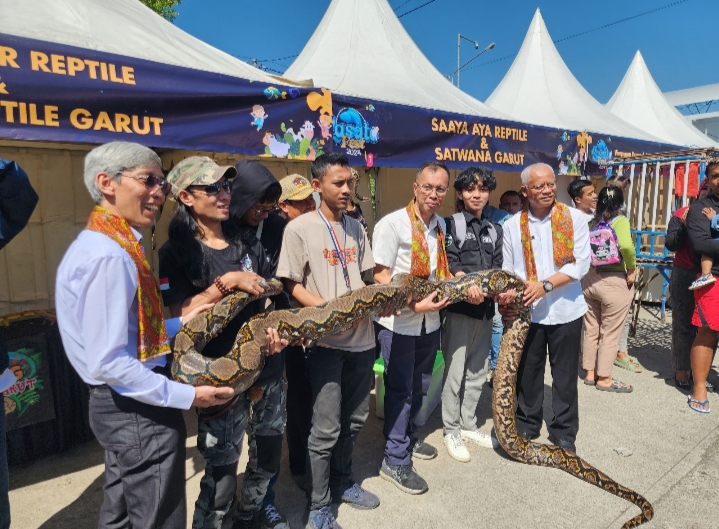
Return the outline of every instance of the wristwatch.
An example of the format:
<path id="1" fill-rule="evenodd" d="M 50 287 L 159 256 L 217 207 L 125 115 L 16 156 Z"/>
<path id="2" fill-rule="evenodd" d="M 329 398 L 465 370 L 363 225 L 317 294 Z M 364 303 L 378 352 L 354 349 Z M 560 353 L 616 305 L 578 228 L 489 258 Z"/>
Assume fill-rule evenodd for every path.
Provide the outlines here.
<path id="1" fill-rule="evenodd" d="M 543 287 L 545 292 L 547 292 L 547 293 L 552 291 L 554 287 L 552 283 L 550 281 L 546 280 L 544 281 L 543 282 Z"/>

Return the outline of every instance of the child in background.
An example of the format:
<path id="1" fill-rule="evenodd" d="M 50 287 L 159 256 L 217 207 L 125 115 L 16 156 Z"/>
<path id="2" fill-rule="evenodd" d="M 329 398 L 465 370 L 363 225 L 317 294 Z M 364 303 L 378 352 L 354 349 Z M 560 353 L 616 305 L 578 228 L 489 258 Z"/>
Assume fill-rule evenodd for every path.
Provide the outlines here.
<path id="1" fill-rule="evenodd" d="M 711 271 L 713 264 L 713 258 L 702 254 L 701 259 L 701 276 L 696 279 L 688 288 L 691 290 L 697 290 L 702 288 L 715 282 L 716 280 Z M 713 208 L 704 208 L 702 212 L 711 222 L 712 235 L 717 235 L 719 232 L 719 216 Z M 719 240 L 719 237 L 715 236 L 715 240 Z"/>

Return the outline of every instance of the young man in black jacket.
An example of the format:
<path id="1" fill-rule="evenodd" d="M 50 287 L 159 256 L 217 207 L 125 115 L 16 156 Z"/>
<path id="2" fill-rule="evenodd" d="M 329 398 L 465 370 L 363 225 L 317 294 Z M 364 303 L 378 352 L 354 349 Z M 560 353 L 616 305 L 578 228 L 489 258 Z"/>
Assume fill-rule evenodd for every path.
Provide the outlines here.
<path id="1" fill-rule="evenodd" d="M 4 248 L 26 225 L 38 201 L 38 196 L 31 186 L 27 174 L 14 162 L 0 159 L 0 249 Z M 9 478 L 7 460 L 6 427 L 5 413 L 0 413 L 0 529 L 10 529 Z M 0 392 L 16 382 L 16 377 L 9 369 L 9 356 L 4 340 L 0 334 Z"/>
<path id="2" fill-rule="evenodd" d="M 494 302 L 475 285 L 470 288 L 468 301 L 450 305 L 447 310 L 444 326 L 442 351 L 445 357 L 445 380 L 442 395 L 442 415 L 444 426 L 444 442 L 451 457 L 461 462 L 469 462 L 471 457 L 463 441 L 470 441 L 487 448 L 497 447 L 497 441 L 477 429 L 476 409 L 487 374 L 488 354 L 491 345 Z M 446 246 L 450 272 L 456 277 L 469 273 L 503 267 L 502 245 L 503 232 L 501 226 L 487 219 L 483 211 L 488 202 L 491 191 L 496 188 L 496 180 L 492 171 L 482 167 L 470 167 L 459 174 L 455 180 L 454 187 L 463 203 L 463 211 L 445 219 L 447 230 Z"/>
<path id="3" fill-rule="evenodd" d="M 184 314 L 197 305 L 217 302 L 231 291 L 242 290 L 252 295 L 264 292 L 263 281 L 272 277 L 269 261 L 254 231 L 229 222 L 231 184 L 242 185 L 233 166 L 219 167 L 210 158 L 195 156 L 183 160 L 167 176 L 179 206 L 169 226 L 169 239 L 159 251 L 161 286 L 164 302 L 172 315 Z M 263 503 L 270 480 L 278 471 L 284 429 L 285 399 L 282 383 L 283 362 L 281 352 L 288 342 L 280 339 L 275 329 L 268 329 L 268 355 L 263 370 L 252 388 L 227 405 L 202 410 L 198 415 L 198 448 L 205 459 L 206 466 L 193 518 L 193 529 L 218 529 L 228 526 L 229 517 L 233 517 L 233 528 L 249 527 L 259 520 L 264 527 L 283 528 L 287 524 L 272 506 L 270 510 Z M 224 356 L 231 350 L 240 327 L 251 317 L 266 310 L 266 299 L 260 299 L 248 305 L 203 349 L 203 355 L 213 358 Z M 235 498 L 237 470 L 244 430 L 248 429 L 249 460 L 240 496 Z M 270 173 L 270 179 L 256 180 L 244 189 L 247 209 L 276 182 Z M 271 299 L 281 305 L 282 295 Z"/>
<path id="4" fill-rule="evenodd" d="M 715 282 L 694 291 L 696 306 L 691 323 L 698 328 L 697 335 L 694 341 L 690 355 L 692 372 L 694 380 L 693 391 L 688 403 L 692 410 L 706 414 L 710 412 L 706 383 L 719 333 L 719 282 Z M 713 259 L 711 274 L 719 278 L 719 246 L 718 233 L 712 231 L 709 220 L 703 212 L 704 208 L 711 208 L 719 212 L 719 158 L 713 158 L 707 163 L 705 175 L 711 193 L 705 198 L 697 200 L 690 208 L 686 220 L 687 231 L 694 254 L 695 269 L 699 271 L 701 256 L 707 256 Z"/>

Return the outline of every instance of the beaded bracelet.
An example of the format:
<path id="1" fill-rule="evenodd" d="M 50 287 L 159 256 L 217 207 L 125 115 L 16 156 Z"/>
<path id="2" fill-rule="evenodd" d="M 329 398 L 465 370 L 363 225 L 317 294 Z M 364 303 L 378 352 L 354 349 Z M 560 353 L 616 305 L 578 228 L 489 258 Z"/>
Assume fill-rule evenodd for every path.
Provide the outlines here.
<path id="1" fill-rule="evenodd" d="M 219 290 L 223 297 L 228 296 L 231 292 L 231 290 L 226 287 L 222 281 L 220 276 L 219 276 L 214 280 L 214 284 L 218 290 Z"/>

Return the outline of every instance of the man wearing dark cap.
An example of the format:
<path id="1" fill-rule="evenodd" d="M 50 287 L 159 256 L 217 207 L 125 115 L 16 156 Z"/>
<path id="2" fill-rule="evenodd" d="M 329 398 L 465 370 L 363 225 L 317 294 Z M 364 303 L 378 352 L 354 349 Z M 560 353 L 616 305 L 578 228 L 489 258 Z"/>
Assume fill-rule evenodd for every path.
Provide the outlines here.
<path id="1" fill-rule="evenodd" d="M 237 180 L 235 167 L 218 167 L 210 158 L 194 156 L 183 160 L 168 175 L 173 197 L 179 204 L 169 226 L 169 240 L 160 250 L 160 272 L 163 298 L 172 315 L 181 315 L 201 303 L 216 302 L 232 291 L 241 290 L 253 295 L 264 291 L 264 280 L 273 276 L 263 248 L 252 229 L 244 229 L 230 222 L 230 191 Z M 283 527 L 280 523 L 269 523 L 262 504 L 270 479 L 278 469 L 284 423 L 284 394 L 281 381 L 282 363 L 279 353 L 288 343 L 279 339 L 276 329 L 268 329 L 268 358 L 255 386 L 226 405 L 209 408 L 198 413 L 198 448 L 207 462 L 193 519 L 193 529 L 227 527 L 232 520 L 234 528 L 249 527 L 259 520 L 264 526 Z M 204 355 L 212 358 L 223 357 L 231 350 L 240 327 L 252 316 L 264 311 L 266 300 L 258 300 L 245 307 L 203 350 Z M 243 433 L 248 429 L 249 459 L 239 501 L 236 497 L 238 461 L 241 453 Z M 285 523 L 277 513 L 275 522 Z"/>

